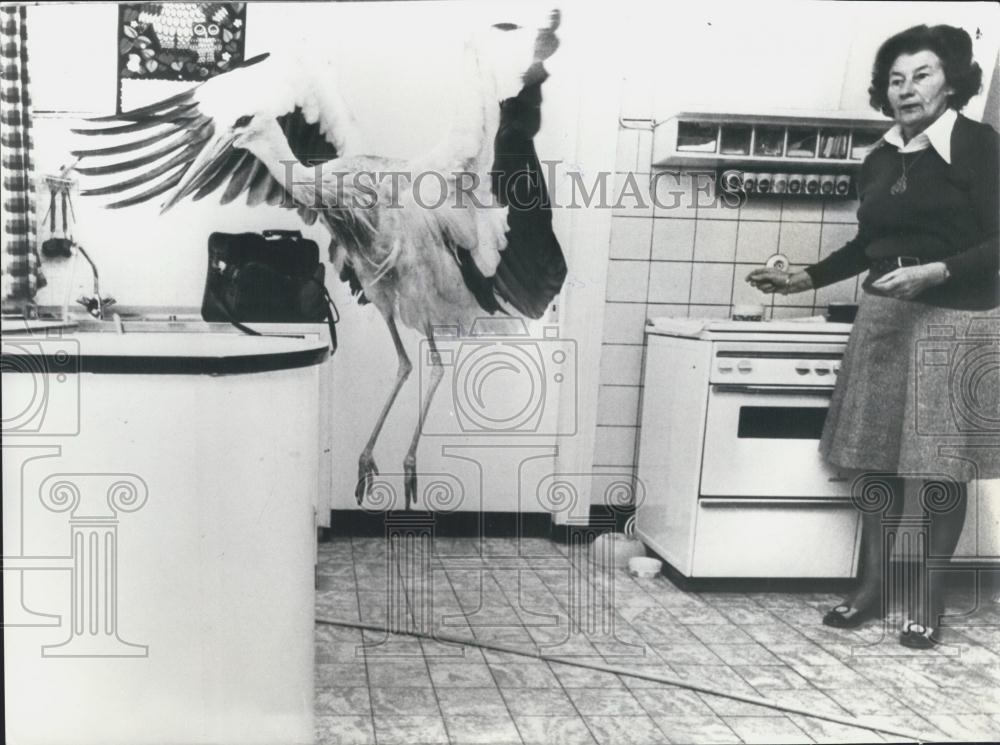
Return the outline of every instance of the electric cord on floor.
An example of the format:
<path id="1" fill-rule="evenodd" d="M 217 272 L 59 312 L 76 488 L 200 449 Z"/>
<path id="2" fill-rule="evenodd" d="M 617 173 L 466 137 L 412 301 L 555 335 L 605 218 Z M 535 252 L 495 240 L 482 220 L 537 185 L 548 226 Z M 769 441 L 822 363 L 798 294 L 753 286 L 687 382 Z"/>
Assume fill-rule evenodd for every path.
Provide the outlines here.
<path id="1" fill-rule="evenodd" d="M 431 634 L 406 630 L 391 630 L 386 626 L 338 619 L 316 618 L 315 623 L 417 638 L 462 645 L 614 674 L 632 677 L 726 698 L 783 712 L 790 713 L 863 729 L 899 736 L 919 743 L 926 738 L 921 735 L 903 728 L 889 727 L 881 724 L 867 723 L 862 719 L 817 712 L 764 699 L 730 692 L 684 681 L 673 677 L 649 673 L 639 670 L 582 661 L 569 657 L 562 657 L 510 646 L 437 633 Z"/>

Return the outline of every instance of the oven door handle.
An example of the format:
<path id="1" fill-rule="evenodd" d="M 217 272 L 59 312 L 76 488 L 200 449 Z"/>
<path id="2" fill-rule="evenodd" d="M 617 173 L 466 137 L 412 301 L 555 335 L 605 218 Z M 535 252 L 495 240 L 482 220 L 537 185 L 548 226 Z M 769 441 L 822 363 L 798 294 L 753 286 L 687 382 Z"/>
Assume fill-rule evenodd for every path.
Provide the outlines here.
<path id="1" fill-rule="evenodd" d="M 753 506 L 778 507 L 813 506 L 834 507 L 842 507 L 852 504 L 852 500 L 848 498 L 812 498 L 800 497 L 778 498 L 758 498 L 754 497 L 738 498 L 726 498 L 702 497 L 698 500 L 698 504 L 707 507 L 733 507 L 740 506 L 744 507 Z"/>
<path id="2" fill-rule="evenodd" d="M 740 384 L 713 384 L 711 387 L 713 392 L 724 393 L 767 394 L 814 395 L 832 395 L 833 387 L 807 386 L 748 385 Z"/>

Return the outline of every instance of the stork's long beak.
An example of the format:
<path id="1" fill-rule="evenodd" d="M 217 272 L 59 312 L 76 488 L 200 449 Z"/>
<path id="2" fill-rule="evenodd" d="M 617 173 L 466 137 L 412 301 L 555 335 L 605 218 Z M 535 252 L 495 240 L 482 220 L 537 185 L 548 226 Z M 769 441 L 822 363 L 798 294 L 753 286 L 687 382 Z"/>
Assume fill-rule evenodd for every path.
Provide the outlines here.
<path id="1" fill-rule="evenodd" d="M 214 176 L 237 136 L 231 129 L 227 129 L 223 134 L 213 136 L 201 151 L 195 160 L 188 168 L 180 182 L 171 193 L 169 197 L 162 206 L 160 211 L 161 215 L 185 197 L 199 189 Z"/>

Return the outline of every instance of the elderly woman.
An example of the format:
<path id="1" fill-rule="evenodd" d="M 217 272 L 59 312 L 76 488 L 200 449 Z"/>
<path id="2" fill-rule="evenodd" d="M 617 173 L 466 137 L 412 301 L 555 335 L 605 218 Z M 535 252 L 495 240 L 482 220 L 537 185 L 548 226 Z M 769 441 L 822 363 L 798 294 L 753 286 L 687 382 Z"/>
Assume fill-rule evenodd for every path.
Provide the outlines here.
<path id="1" fill-rule="evenodd" d="M 968 481 L 1000 476 L 1000 368 L 997 345 L 1000 324 L 999 262 L 998 132 L 957 113 L 980 89 L 982 73 L 972 58 L 971 38 L 963 29 L 943 26 L 915 26 L 886 40 L 876 54 L 869 93 L 872 106 L 893 117 L 895 124 L 864 161 L 857 181 L 860 198 L 857 236 L 831 255 L 799 272 L 756 269 L 746 279 L 764 293 L 793 293 L 824 286 L 869 271 L 819 448 L 830 464 L 858 473 L 855 504 L 864 512 L 860 577 L 855 591 L 825 615 L 823 624 L 848 629 L 888 613 L 883 574 L 896 519 L 902 514 L 904 485 L 919 493 L 929 533 L 917 559 L 950 560 L 964 525 Z M 930 594 L 910 593 L 900 639 L 905 646 L 927 648 L 938 642 L 943 603 L 943 570 L 925 572 L 921 584 Z"/>

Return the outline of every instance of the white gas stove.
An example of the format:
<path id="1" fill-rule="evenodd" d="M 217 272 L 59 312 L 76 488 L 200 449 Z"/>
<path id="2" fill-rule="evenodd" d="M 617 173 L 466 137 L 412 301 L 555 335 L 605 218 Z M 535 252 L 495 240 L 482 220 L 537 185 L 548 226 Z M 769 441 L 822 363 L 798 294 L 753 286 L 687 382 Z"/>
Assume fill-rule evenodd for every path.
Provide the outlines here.
<path id="1" fill-rule="evenodd" d="M 642 539 L 687 577 L 849 577 L 856 571 L 856 549 L 861 527 L 850 500 L 851 479 L 822 461 L 817 448 L 851 325 L 813 320 L 757 322 L 659 318 L 648 324 L 638 475 L 646 496 L 637 509 L 637 529 Z"/>

